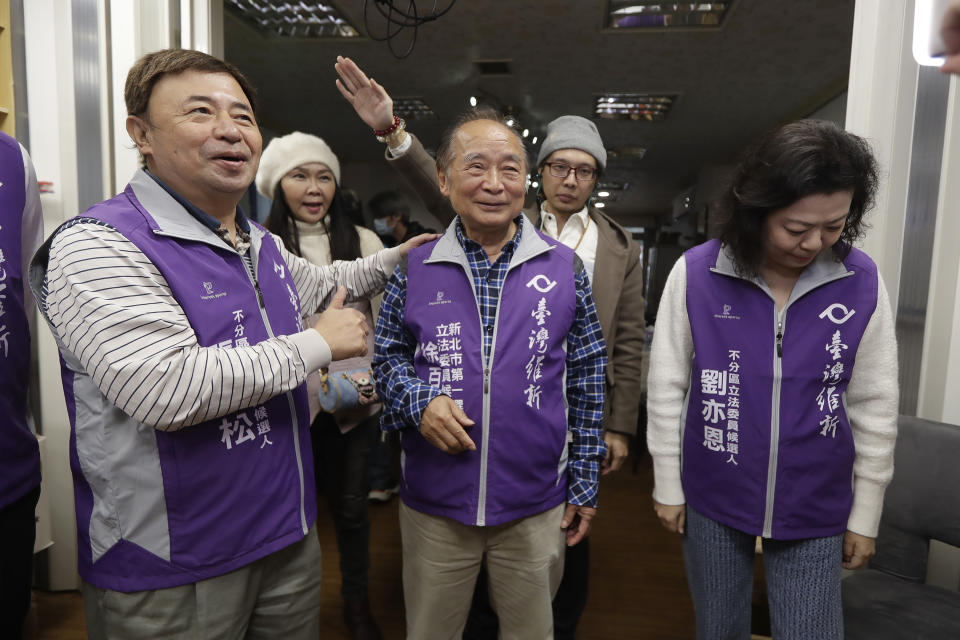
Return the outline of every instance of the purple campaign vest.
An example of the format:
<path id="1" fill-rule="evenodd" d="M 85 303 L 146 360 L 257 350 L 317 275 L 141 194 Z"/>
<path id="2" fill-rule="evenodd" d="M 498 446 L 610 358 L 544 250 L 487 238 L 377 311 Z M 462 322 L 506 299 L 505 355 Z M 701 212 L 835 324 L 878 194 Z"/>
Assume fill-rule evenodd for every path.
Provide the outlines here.
<path id="1" fill-rule="evenodd" d="M 37 439 L 28 427 L 26 418 L 31 346 L 28 321 L 24 306 L 25 275 L 22 271 L 23 260 L 21 240 L 22 217 L 26 198 L 24 161 L 20 145 L 12 138 L 0 132 L 0 256 L 0 387 L 3 391 L 0 395 L 0 508 L 4 508 L 24 496 L 40 484 L 41 477 L 40 460 Z"/>
<path id="2" fill-rule="evenodd" d="M 854 444 L 843 400 L 862 335 L 877 305 L 878 278 L 875 264 L 862 252 L 854 248 L 843 264 L 828 261 L 817 279 L 804 281 L 809 266 L 796 285 L 798 297 L 782 313 L 780 357 L 777 346 L 778 320 L 774 301 L 760 286 L 718 266 L 719 241 L 713 240 L 685 253 L 687 277 L 686 306 L 695 345 L 683 436 L 682 477 L 688 504 L 708 517 L 746 533 L 779 539 L 797 539 L 835 535 L 844 532 L 852 503 Z"/>
<path id="3" fill-rule="evenodd" d="M 402 431 L 405 470 L 400 494 L 407 505 L 426 513 L 448 517 L 468 525 L 493 526 L 545 511 L 565 501 L 567 486 L 567 410 L 565 398 L 565 341 L 575 319 L 576 297 L 572 250 L 542 236 L 545 250 L 525 259 L 520 257 L 523 239 L 503 284 L 495 327 L 482 327 L 466 256 L 457 244 L 458 257 L 437 257 L 436 242 L 409 252 L 405 324 L 419 345 L 414 362 L 419 377 L 449 394 L 477 424 L 467 430 L 478 450 L 451 456 L 432 446 L 414 430 Z M 484 331 L 493 332 L 492 367 L 485 385 L 482 357 Z M 536 233 L 530 226 L 523 233 Z"/>
<path id="4" fill-rule="evenodd" d="M 88 532 L 92 507 L 92 494 L 79 463 L 74 432 L 71 455 L 75 480 L 81 576 L 98 587 L 124 591 L 161 588 L 194 582 L 226 573 L 301 540 L 315 519 L 315 491 L 305 384 L 292 392 L 264 400 L 261 404 L 176 431 L 155 431 L 169 526 L 170 563 L 123 539 L 93 563 Z M 149 258 L 166 280 L 194 330 L 201 347 L 251 346 L 269 338 L 266 318 L 274 335 L 289 335 L 301 330 L 300 301 L 280 252 L 266 231 L 257 253 L 251 246 L 263 307 L 241 257 L 227 248 L 167 235 L 141 204 L 129 184 L 123 193 L 87 211 L 82 217 L 98 219 L 114 227 Z M 73 372 L 63 366 L 64 385 L 70 399 Z"/>

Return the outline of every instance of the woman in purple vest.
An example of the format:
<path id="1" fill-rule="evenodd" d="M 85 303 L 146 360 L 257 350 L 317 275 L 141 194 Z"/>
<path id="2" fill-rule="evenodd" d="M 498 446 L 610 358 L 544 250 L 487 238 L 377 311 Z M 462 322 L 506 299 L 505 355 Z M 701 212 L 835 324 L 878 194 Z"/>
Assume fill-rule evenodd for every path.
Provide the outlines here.
<path id="1" fill-rule="evenodd" d="M 379 431 L 379 416 L 381 405 L 377 402 L 370 374 L 373 346 L 371 334 L 366 356 L 330 363 L 327 380 L 321 381 L 320 371 L 308 376 L 312 438 L 318 487 L 324 492 L 334 520 L 340 557 L 344 621 L 354 638 L 381 638 L 368 604 L 369 532 L 370 528 L 367 507 L 370 459 Z M 309 134 L 295 132 L 272 140 L 263 153 L 256 182 L 259 191 L 273 202 L 265 227 L 282 239 L 288 250 L 317 264 L 327 265 L 336 260 L 350 260 L 371 255 L 384 247 L 374 231 L 353 224 L 340 184 L 340 168 L 338 159 L 322 139 Z M 358 403 L 345 409 L 320 401 L 318 392 L 340 373 L 352 378 L 365 377 L 356 395 Z M 368 326 L 374 326 L 371 301 L 363 301 L 352 305 L 366 315 Z M 336 393 L 327 393 L 327 397 L 336 404 Z"/>
<path id="2" fill-rule="evenodd" d="M 782 640 L 843 638 L 840 586 L 841 568 L 857 568 L 873 555 L 885 487 L 892 475 L 898 397 L 896 347 L 889 300 L 873 260 L 851 245 L 864 234 L 864 215 L 873 203 L 878 178 L 876 163 L 866 142 L 828 122 L 808 120 L 788 124 L 766 135 L 745 154 L 723 199 L 721 237 L 687 251 L 671 270 L 660 305 L 652 349 L 648 402 L 648 447 L 654 459 L 654 507 L 665 528 L 683 534 L 685 566 L 696 613 L 698 639 L 749 639 L 755 538 L 761 537 L 774 637 Z"/>

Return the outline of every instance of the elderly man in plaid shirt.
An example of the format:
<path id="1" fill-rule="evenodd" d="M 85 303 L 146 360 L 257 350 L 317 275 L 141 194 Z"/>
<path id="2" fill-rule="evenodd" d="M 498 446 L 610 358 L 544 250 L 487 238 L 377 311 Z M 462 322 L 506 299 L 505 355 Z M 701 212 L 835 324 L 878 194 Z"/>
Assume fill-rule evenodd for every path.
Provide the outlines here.
<path id="1" fill-rule="evenodd" d="M 538 232 L 521 213 L 527 168 L 522 140 L 494 111 L 476 109 L 462 116 L 444 136 L 436 157 L 440 188 L 458 214 L 441 238 L 412 251 L 388 281 L 377 327 L 374 362 L 379 393 L 384 400 L 383 429 L 400 431 L 404 455 L 400 513 L 408 638 L 459 638 L 464 627 L 480 561 L 487 562 L 492 603 L 500 618 L 502 638 L 552 638 L 552 599 L 562 575 L 564 542 L 573 545 L 586 535 L 596 511 L 598 468 L 606 453 L 601 436 L 605 348 L 585 269 L 572 250 Z"/>

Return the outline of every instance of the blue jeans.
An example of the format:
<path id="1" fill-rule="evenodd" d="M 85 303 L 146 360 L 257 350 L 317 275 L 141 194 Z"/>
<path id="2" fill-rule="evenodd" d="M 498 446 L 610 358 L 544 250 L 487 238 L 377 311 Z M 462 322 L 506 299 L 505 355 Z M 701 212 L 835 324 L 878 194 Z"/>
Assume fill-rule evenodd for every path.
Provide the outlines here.
<path id="1" fill-rule="evenodd" d="M 843 628 L 840 586 L 842 553 L 842 534 L 830 537 L 783 541 L 763 539 L 763 561 L 766 578 L 773 636 L 779 640 L 843 640 Z M 724 525 L 698 513 L 688 506 L 683 548 L 688 583 L 695 608 L 698 640 L 745 640 L 750 638 L 750 617 L 756 537 Z"/>

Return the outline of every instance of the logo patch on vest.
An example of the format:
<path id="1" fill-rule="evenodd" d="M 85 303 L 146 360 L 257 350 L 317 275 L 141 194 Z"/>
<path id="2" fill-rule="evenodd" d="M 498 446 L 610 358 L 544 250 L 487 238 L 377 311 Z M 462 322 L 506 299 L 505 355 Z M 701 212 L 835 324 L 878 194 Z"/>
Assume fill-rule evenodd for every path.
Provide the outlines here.
<path id="1" fill-rule="evenodd" d="M 833 303 L 821 312 L 818 317 L 822 319 L 826 318 L 836 324 L 842 324 L 855 314 L 855 309 L 848 309 L 843 304 L 837 303 Z M 838 311 L 843 315 L 841 317 L 837 317 L 834 313 Z"/>
<path id="2" fill-rule="evenodd" d="M 741 316 L 732 313 L 732 305 L 727 304 L 723 304 L 722 312 L 718 314 L 715 313 L 713 317 L 718 319 L 735 320 L 740 320 Z"/>
<path id="3" fill-rule="evenodd" d="M 552 290 L 558 283 L 549 279 L 546 275 L 539 274 L 526 283 L 526 288 L 533 288 L 542 293 L 546 293 Z"/>
<path id="4" fill-rule="evenodd" d="M 433 306 L 447 304 L 451 304 L 452 300 L 445 299 L 445 292 L 441 290 L 437 292 L 435 300 L 428 303 L 428 306 Z"/>
<path id="5" fill-rule="evenodd" d="M 210 281 L 203 281 L 202 283 L 203 295 L 201 295 L 201 300 L 209 300 L 221 298 L 227 295 L 226 291 L 215 292 L 215 284 Z"/>

